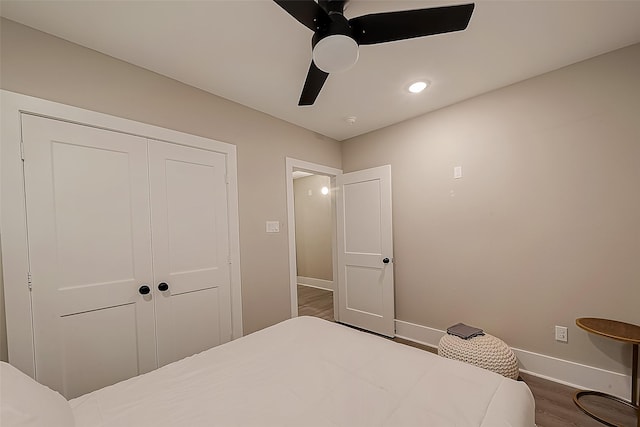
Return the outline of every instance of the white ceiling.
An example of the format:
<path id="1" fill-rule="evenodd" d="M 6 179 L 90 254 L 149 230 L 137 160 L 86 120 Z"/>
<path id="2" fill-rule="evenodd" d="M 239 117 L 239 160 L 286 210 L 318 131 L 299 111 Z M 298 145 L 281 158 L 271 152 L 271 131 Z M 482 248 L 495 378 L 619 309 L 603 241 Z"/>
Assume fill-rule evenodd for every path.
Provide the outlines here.
<path id="1" fill-rule="evenodd" d="M 467 31 L 361 47 L 359 63 L 344 73 L 330 75 L 314 106 L 298 108 L 297 103 L 311 58 L 311 31 L 295 20 L 271 0 L 231 1 L 207 0 L 68 1 L 0 0 L 2 16 L 145 68 L 338 140 L 342 140 L 402 121 L 451 104 L 621 47 L 640 42 L 640 0 L 544 0 L 521 0 L 478 1 Z M 347 18 L 370 13 L 467 3 L 459 0 L 381 1 L 351 0 L 344 11 Z M 432 86 L 418 96 L 406 92 L 408 84 L 419 79 L 428 79 Z M 350 125 L 345 119 L 353 115 L 358 119 Z"/>

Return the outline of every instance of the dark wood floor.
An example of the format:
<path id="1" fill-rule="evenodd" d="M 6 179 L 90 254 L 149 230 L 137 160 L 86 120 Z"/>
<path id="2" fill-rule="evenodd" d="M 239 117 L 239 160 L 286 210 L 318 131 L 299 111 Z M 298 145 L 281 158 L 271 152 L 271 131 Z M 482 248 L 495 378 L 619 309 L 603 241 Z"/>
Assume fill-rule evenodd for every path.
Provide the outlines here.
<path id="1" fill-rule="evenodd" d="M 538 427 L 602 427 L 603 425 L 589 417 L 578 409 L 573 402 L 572 398 L 577 390 L 564 385 L 530 375 L 522 373 L 521 378 L 530 388 L 534 396 L 536 405 L 536 423 Z M 298 301 L 299 315 L 305 315 L 323 318 L 327 320 L 334 321 L 332 292 L 311 287 L 298 285 Z M 636 419 L 632 409 L 623 405 L 601 399 L 589 398 L 585 400 L 581 400 L 597 413 L 609 419 L 620 427 L 636 427 Z M 433 348 L 395 337 L 394 341 L 432 352 L 437 351 Z"/>

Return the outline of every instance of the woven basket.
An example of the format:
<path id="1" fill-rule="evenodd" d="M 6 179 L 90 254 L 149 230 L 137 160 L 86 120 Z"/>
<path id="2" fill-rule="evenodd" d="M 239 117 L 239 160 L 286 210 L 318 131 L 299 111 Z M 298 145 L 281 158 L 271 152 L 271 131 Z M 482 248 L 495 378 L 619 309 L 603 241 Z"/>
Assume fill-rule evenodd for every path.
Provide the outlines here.
<path id="1" fill-rule="evenodd" d="M 453 335 L 445 334 L 441 339 L 439 343 L 438 350 L 438 355 L 448 358 L 463 361 L 494 372 L 515 380 L 519 375 L 518 363 L 514 353 L 509 346 L 500 339 L 488 334 L 476 337 L 466 340 Z"/>

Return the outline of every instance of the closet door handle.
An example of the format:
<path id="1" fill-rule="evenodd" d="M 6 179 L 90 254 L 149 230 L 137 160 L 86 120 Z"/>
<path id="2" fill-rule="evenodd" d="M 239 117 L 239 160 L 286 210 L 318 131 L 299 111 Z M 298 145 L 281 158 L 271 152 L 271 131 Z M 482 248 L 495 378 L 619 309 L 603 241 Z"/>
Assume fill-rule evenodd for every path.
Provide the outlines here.
<path id="1" fill-rule="evenodd" d="M 150 292 L 150 287 L 146 285 L 142 285 L 139 289 L 139 293 L 143 295 L 149 294 Z"/>
<path id="2" fill-rule="evenodd" d="M 158 285 L 158 289 L 163 292 L 168 290 L 169 289 L 169 285 L 167 283 L 163 282 L 162 282 Z"/>
<path id="3" fill-rule="evenodd" d="M 381 261 L 385 264 L 387 264 L 391 261 L 390 260 L 389 258 L 385 258 Z"/>

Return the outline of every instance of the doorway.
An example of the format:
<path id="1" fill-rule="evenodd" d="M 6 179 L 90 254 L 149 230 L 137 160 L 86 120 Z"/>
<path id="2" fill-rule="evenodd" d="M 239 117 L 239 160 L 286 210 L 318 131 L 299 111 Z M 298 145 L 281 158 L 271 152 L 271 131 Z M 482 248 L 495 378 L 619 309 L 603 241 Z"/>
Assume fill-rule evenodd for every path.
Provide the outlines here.
<path id="1" fill-rule="evenodd" d="M 298 308 L 299 316 L 308 315 L 334 321 L 333 295 L 335 289 L 335 280 L 333 275 L 332 218 L 331 183 L 330 177 L 297 170 L 293 172 L 296 255 L 297 276 Z"/>
<path id="2" fill-rule="evenodd" d="M 293 172 L 300 171 L 329 177 L 331 184 L 330 188 L 332 224 L 332 264 L 334 289 L 333 296 L 334 320 L 343 323 L 391 337 L 395 335 L 394 304 L 394 286 L 391 179 L 391 165 L 385 165 L 343 174 L 340 170 L 298 160 L 286 158 L 289 251 L 291 317 L 298 317 L 298 278 L 294 186 Z"/>
<path id="3" fill-rule="evenodd" d="M 336 231 L 336 217 L 334 188 L 337 175 L 341 174 L 340 170 L 287 157 L 287 186 L 290 274 L 291 316 L 310 315 L 331 320 L 338 320 L 338 293 L 336 288 L 337 270 Z"/>

